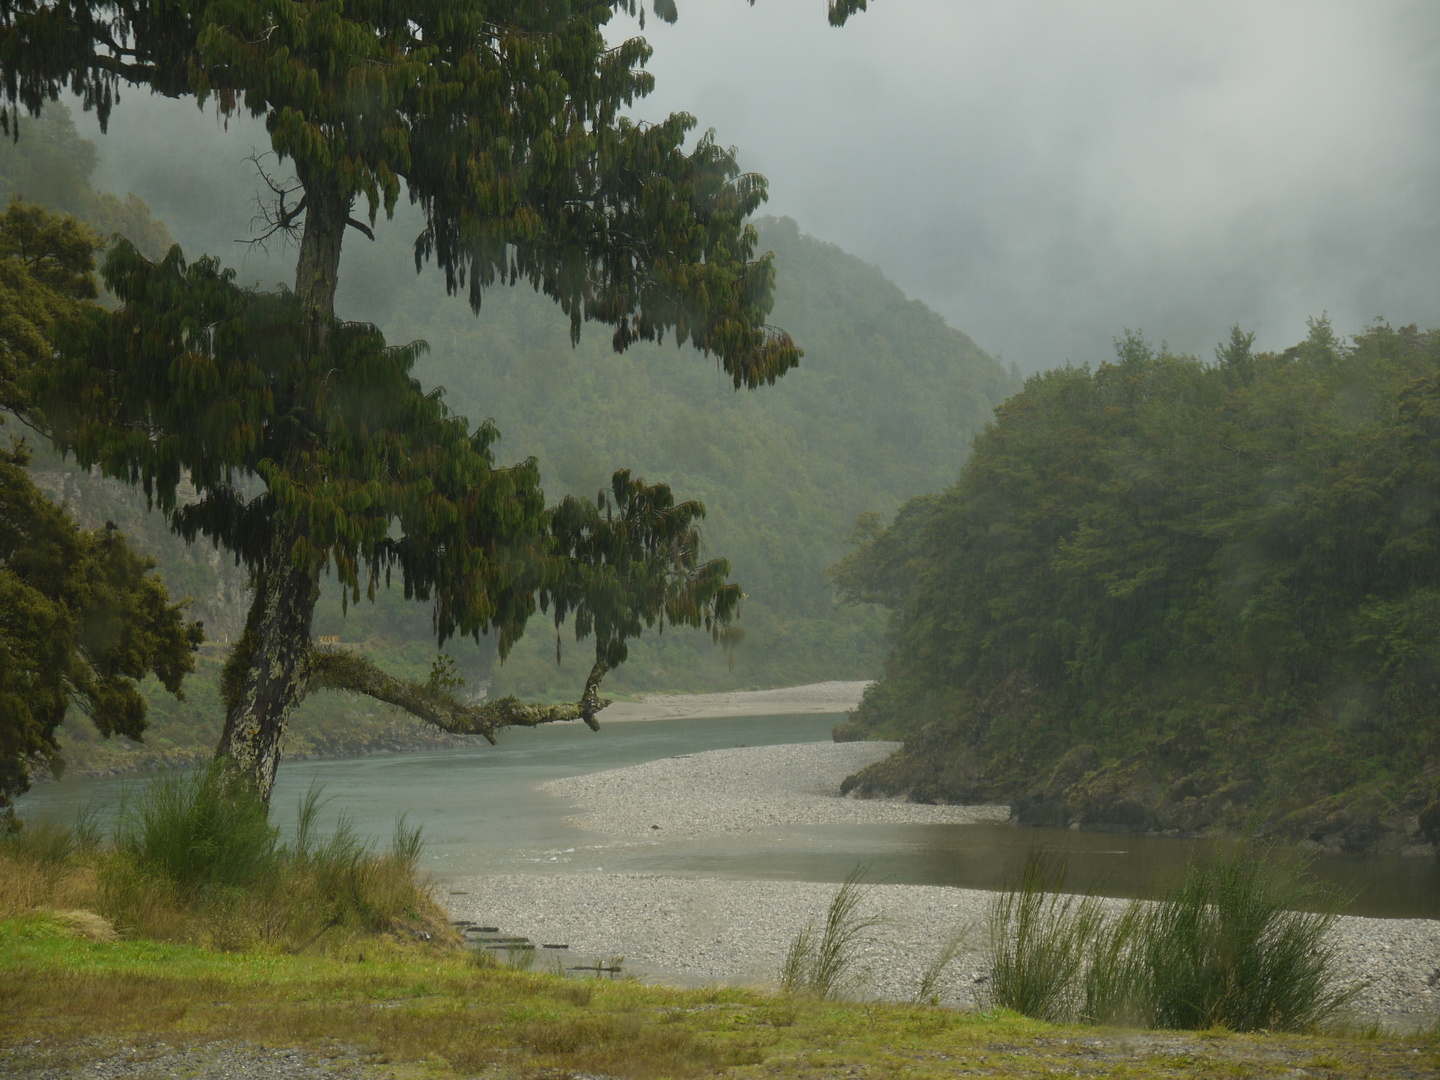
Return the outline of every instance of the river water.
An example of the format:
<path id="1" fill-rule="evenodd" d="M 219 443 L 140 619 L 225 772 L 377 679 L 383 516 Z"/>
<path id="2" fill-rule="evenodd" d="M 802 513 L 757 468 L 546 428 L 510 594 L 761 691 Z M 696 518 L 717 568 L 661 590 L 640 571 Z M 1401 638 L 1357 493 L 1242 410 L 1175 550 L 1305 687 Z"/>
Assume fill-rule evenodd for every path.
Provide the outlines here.
<path id="1" fill-rule="evenodd" d="M 1069 887 L 1118 896 L 1140 896 L 1174 878 L 1198 849 L 1194 842 L 1158 837 L 1017 828 L 1005 825 L 895 825 L 796 827 L 688 843 L 619 841 L 580 830 L 564 821 L 574 805 L 534 789 L 544 781 L 715 749 L 828 740 L 838 715 L 804 715 L 611 723 L 595 734 L 577 723 L 505 731 L 493 747 L 283 763 L 271 806 L 282 830 L 293 822 L 296 803 L 311 784 L 322 784 L 330 823 L 343 810 L 360 834 L 385 843 L 401 813 L 424 828 L 426 868 L 440 878 L 488 872 L 606 871 L 839 882 L 858 864 L 870 864 L 867 880 L 994 889 L 1015 877 L 1032 847 L 1043 847 L 1066 855 Z M 1379 917 L 1440 918 L 1440 865 L 1433 859 L 1321 855 L 1310 870 L 1321 883 L 1353 899 L 1346 913 Z M 99 777 L 41 785 L 18 801 L 19 813 L 29 820 L 71 820 L 79 808 L 114 806 L 124 790 L 144 780 Z"/>

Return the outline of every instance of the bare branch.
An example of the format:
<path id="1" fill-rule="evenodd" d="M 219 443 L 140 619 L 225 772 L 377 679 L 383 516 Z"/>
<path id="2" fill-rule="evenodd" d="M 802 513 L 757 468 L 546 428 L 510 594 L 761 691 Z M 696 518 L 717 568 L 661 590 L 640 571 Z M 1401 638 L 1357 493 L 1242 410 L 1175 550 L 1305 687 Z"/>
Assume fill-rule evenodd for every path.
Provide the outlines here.
<path id="1" fill-rule="evenodd" d="M 347 225 L 356 229 L 373 242 L 375 238 L 373 232 L 367 225 L 353 217 L 347 217 L 346 222 Z"/>
<path id="2" fill-rule="evenodd" d="M 268 254 L 269 250 L 268 242 L 278 235 L 286 246 L 295 241 L 299 232 L 299 221 L 305 210 L 307 197 L 302 195 L 297 203 L 287 206 L 287 198 L 302 190 L 302 186 L 294 176 L 283 182 L 277 180 L 265 167 L 263 158 L 273 155 L 253 153 L 245 159 L 253 164 L 258 174 L 274 196 L 270 200 L 256 195 L 255 202 L 256 212 L 251 219 L 252 228 L 258 226 L 262 229 L 259 235 L 235 242 L 257 245 Z"/>

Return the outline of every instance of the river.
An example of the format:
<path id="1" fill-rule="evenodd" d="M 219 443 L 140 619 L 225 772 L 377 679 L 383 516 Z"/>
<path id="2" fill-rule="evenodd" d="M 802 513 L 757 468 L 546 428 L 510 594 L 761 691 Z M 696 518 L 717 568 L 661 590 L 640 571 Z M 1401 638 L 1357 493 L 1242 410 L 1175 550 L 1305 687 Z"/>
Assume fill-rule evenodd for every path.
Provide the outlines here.
<path id="1" fill-rule="evenodd" d="M 996 889 L 1015 876 L 1031 848 L 1041 846 L 1067 854 L 1070 887 L 1119 896 L 1141 895 L 1175 876 L 1196 850 L 1195 842 L 1158 837 L 1017 828 L 1005 825 L 888 825 L 797 827 L 695 843 L 618 841 L 582 831 L 564 821 L 572 804 L 534 789 L 549 780 L 715 749 L 828 740 L 839 715 L 783 715 L 717 719 L 693 718 L 606 724 L 598 734 L 575 723 L 504 731 L 495 747 L 283 763 L 272 803 L 281 830 L 292 824 L 296 803 L 311 784 L 322 784 L 330 823 L 343 810 L 360 834 L 385 843 L 400 813 L 424 828 L 426 869 L 441 878 L 479 873 L 591 870 L 838 882 L 857 864 L 870 864 L 869 881 Z M 1322 884 L 1353 899 L 1346 913 L 1378 917 L 1440 918 L 1440 863 L 1432 859 L 1319 855 L 1310 870 Z M 70 821 L 82 806 L 111 807 L 143 778 L 73 779 L 39 786 L 18 801 L 21 817 Z"/>

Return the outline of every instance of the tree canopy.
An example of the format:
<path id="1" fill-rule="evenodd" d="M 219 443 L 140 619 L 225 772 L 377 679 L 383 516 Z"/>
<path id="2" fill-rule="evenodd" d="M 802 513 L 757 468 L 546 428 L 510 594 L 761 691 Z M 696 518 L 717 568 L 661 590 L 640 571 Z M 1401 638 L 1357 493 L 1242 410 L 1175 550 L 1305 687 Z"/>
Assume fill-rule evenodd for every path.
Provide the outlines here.
<path id="1" fill-rule="evenodd" d="M 1325 799 L 1380 799 L 1367 813 L 1413 813 L 1435 797 L 1440 673 L 1440 332 L 1376 325 L 1345 345 L 1321 318 L 1305 341 L 1278 354 L 1252 352 L 1253 337 L 1236 329 L 1211 364 L 1159 350 L 1129 332 L 1118 342 L 1116 362 L 1035 375 L 979 438 L 954 488 L 910 503 L 888 529 L 865 541 L 832 572 L 844 594 L 892 607 L 896 648 L 858 717 L 864 728 L 946 741 L 952 770 L 931 795 L 1018 798 L 1077 746 L 1095 755 L 1074 776 L 1108 764 L 1129 768 L 1160 745 L 1152 791 L 1086 810 L 1096 822 L 1194 828 L 1219 821 L 1217 807 L 1184 816 L 1172 805 L 1232 782 L 1250 785 L 1237 814 L 1254 801 L 1304 834 Z M 1163 794 L 1191 772 L 1195 791 Z"/>
<path id="2" fill-rule="evenodd" d="M 452 697 L 425 718 L 488 734 L 497 724 L 581 716 L 593 725 L 599 680 L 641 626 L 671 619 L 723 631 L 740 596 L 722 559 L 700 563 L 694 522 L 704 509 L 619 472 L 598 505 L 570 501 L 547 510 L 533 463 L 496 467 L 490 425 L 472 431 L 408 375 L 419 345 L 390 348 L 373 326 L 338 322 L 333 307 L 346 229 L 370 235 L 379 211 L 393 212 L 403 186 L 425 217 L 413 249 L 416 269 L 433 260 L 451 293 L 465 291 L 477 313 L 486 287 L 526 281 L 570 315 L 572 338 L 586 319 L 611 325 L 615 350 L 667 335 L 715 356 L 738 389 L 773 382 L 801 357 L 789 335 L 767 324 L 774 270 L 745 219 L 764 200 L 766 187 L 708 134 L 685 146 L 696 121 L 681 113 L 653 125 L 633 122 L 621 112 L 652 88 L 643 38 L 608 45 L 603 29 L 631 0 L 301 3 L 282 6 L 251 0 L 167 4 L 57 1 L 0 7 L 0 68 L 17 135 L 20 103 L 34 114 L 69 85 L 105 126 L 123 83 L 263 117 L 277 158 L 294 170 L 295 182 L 273 181 L 267 234 L 299 239 L 294 290 L 267 296 L 240 288 L 212 258 L 187 262 L 177 249 L 153 262 L 122 240 L 106 261 L 105 280 L 123 304 L 117 313 L 93 311 L 63 344 L 60 362 L 36 368 L 33 385 L 58 444 L 108 473 L 141 484 L 184 537 L 209 537 L 250 568 L 255 593 L 245 633 L 226 664 L 227 722 L 217 755 L 267 799 L 291 709 L 313 687 L 347 687 L 411 708 L 419 693 L 352 659 L 328 658 L 309 643 L 320 573 L 332 568 L 354 592 L 398 570 L 408 596 L 432 599 L 437 637 L 496 629 L 503 653 L 539 602 L 576 615 L 576 628 L 596 633 L 596 662 L 576 708 L 538 713 L 511 701 L 477 712 Z M 182 475 L 197 488 L 193 505 L 176 499 Z M 832 4 L 835 22 L 864 4 Z"/>
<path id="3" fill-rule="evenodd" d="M 139 740 L 145 727 L 147 706 L 135 683 L 152 671 L 169 692 L 179 695 L 182 677 L 193 669 L 193 651 L 204 636 L 200 624 L 184 622 L 182 605 L 171 603 L 150 559 L 135 554 L 112 524 L 101 530 L 84 530 L 44 496 L 25 472 L 29 457 L 23 442 L 12 436 L 11 446 L 0 449 L 0 812 L 8 813 L 12 799 L 29 788 L 28 761 L 41 756 L 57 770 L 62 766 L 55 733 L 73 701 L 88 715 L 102 735 L 120 734 Z M 83 316 L 97 292 L 92 266 L 98 238 L 80 222 L 13 200 L 0 220 L 0 408 L 33 418 L 26 377 L 50 357 L 55 329 Z"/>

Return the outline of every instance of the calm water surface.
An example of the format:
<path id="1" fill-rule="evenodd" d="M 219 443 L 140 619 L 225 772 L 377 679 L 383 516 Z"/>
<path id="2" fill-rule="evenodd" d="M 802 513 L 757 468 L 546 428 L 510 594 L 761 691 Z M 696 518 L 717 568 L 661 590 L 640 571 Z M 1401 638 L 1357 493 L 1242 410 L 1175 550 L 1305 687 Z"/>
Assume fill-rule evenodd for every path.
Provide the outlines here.
<path id="1" fill-rule="evenodd" d="M 1017 874 L 1032 846 L 1067 853 L 1071 886 L 1119 896 L 1140 895 L 1180 873 L 1196 849 L 1195 843 L 1164 838 L 1015 828 L 1003 825 L 886 825 L 789 828 L 702 841 L 615 841 L 565 824 L 574 804 L 535 791 L 536 784 L 553 779 L 713 749 L 828 740 L 837 716 L 779 716 L 608 724 L 597 734 L 577 724 L 505 731 L 494 747 L 282 764 L 272 806 L 282 828 L 292 822 L 298 799 L 313 782 L 324 786 L 330 820 L 343 809 L 361 834 L 386 842 L 400 812 L 425 829 L 427 868 L 444 879 L 479 872 L 608 871 L 840 882 L 857 863 L 871 864 L 869 880 L 996 889 Z M 1440 918 L 1440 867 L 1435 860 L 1322 855 L 1312 867 L 1321 882 L 1355 898 L 1347 913 L 1375 916 Z M 82 805 L 111 806 L 134 780 L 106 779 L 69 781 L 38 787 L 18 802 L 23 817 L 69 820 Z"/>

